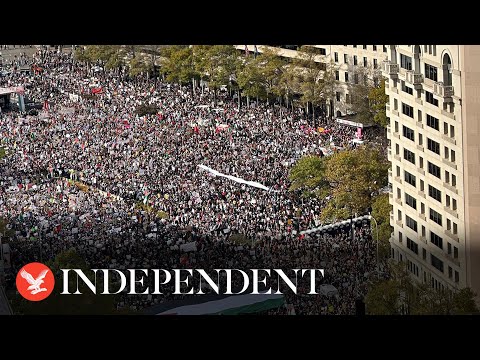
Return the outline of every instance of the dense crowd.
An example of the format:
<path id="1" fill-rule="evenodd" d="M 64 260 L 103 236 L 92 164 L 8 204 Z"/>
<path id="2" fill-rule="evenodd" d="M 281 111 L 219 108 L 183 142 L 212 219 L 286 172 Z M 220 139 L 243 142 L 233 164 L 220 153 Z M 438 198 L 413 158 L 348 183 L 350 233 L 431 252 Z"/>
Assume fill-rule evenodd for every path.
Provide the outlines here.
<path id="1" fill-rule="evenodd" d="M 301 109 L 291 110 L 261 103 L 240 107 L 225 91 L 215 95 L 206 88 L 193 89 L 145 77 L 130 78 L 126 70 L 102 71 L 74 60 L 70 54 L 40 51 L 30 61 L 42 70 L 31 74 L 14 72 L 0 79 L 0 86 L 24 86 L 26 97 L 47 104 L 47 109 L 34 116 L 9 112 L 0 114 L 0 136 L 7 153 L 0 170 L 0 217 L 7 218 L 14 233 L 12 261 L 15 271 L 26 262 L 50 259 L 63 250 L 75 248 L 93 268 L 168 268 L 187 267 L 206 268 L 326 268 L 324 283 L 333 284 L 339 291 L 338 298 L 289 296 L 287 302 L 293 305 L 297 314 L 331 313 L 352 315 L 356 297 L 364 295 L 367 281 L 375 266 L 375 248 L 368 225 L 358 226 L 353 240 L 346 230 L 300 236 L 298 231 L 319 226 L 323 200 L 313 198 L 302 198 L 299 192 L 289 192 L 288 172 L 292 165 L 304 154 L 326 155 L 350 145 L 356 130 L 327 119 L 320 120 L 324 133 L 310 127 L 311 122 Z M 157 303 L 178 298 L 170 293 L 163 296 L 122 296 L 117 306 L 139 310 Z M 267 191 L 210 174 L 197 165 L 205 165 L 219 172 L 266 185 Z M 141 116 L 136 111 L 142 104 L 157 108 L 155 114 Z M 186 253 L 181 250 L 181 244 L 195 243 L 196 251 Z"/>

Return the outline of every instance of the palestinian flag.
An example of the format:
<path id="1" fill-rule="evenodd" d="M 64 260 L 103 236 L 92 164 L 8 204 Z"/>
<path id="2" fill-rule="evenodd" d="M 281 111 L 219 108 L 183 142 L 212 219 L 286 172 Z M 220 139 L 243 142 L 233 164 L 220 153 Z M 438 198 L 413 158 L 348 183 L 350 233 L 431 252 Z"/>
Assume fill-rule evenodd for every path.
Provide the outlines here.
<path id="1" fill-rule="evenodd" d="M 183 300 L 171 301 L 145 310 L 146 313 L 157 315 L 234 315 L 261 312 L 280 307 L 285 304 L 285 298 L 283 294 L 245 294 L 243 295 L 205 295 Z"/>

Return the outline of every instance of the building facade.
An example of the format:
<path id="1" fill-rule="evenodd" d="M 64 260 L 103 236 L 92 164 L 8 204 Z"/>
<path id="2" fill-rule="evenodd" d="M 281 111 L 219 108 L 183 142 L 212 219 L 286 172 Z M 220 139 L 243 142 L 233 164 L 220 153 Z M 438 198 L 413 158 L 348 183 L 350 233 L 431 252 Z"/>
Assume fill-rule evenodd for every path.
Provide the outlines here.
<path id="1" fill-rule="evenodd" d="M 389 97 L 387 116 L 391 119 L 386 133 L 391 145 L 387 153 L 392 166 L 388 176 L 391 185 L 390 202 L 393 206 L 390 222 L 394 229 L 391 239 L 392 257 L 407 264 L 408 269 L 418 281 L 429 284 L 436 289 L 470 287 L 480 295 L 480 170 L 480 46 L 436 45 L 388 45 L 387 49 L 388 59 L 383 64 L 383 72 L 386 79 L 386 92 Z"/>
<path id="2" fill-rule="evenodd" d="M 335 97 L 331 101 L 330 105 L 327 109 L 329 115 L 340 117 L 349 114 L 351 102 L 350 92 L 352 86 L 359 82 L 359 72 L 366 68 L 372 77 L 381 77 L 381 66 L 383 61 L 387 59 L 387 47 L 384 45 L 311 45 L 318 49 L 318 61 L 327 64 L 331 64 L 334 68 L 337 82 L 337 87 Z M 234 45 L 238 50 L 244 52 L 248 49 L 249 54 L 262 53 L 265 47 L 274 47 L 278 50 L 279 55 L 288 59 L 298 57 L 298 53 L 297 49 L 300 45 L 286 45 L 282 46 L 264 45 Z"/>

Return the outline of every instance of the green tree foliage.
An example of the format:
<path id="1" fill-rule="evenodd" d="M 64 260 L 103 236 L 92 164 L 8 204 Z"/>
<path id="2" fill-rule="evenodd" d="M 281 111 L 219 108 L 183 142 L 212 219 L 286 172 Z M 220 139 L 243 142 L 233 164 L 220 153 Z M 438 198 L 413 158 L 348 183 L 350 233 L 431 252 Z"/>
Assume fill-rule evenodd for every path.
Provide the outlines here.
<path id="1" fill-rule="evenodd" d="M 263 76 L 259 67 L 259 61 L 252 56 L 250 56 L 243 59 L 239 59 L 237 66 L 236 77 L 238 85 L 242 91 L 242 95 L 250 98 L 263 98 L 266 94 L 262 78 Z"/>
<path id="2" fill-rule="evenodd" d="M 379 69 L 375 69 L 368 67 L 356 67 L 353 76 L 353 81 L 348 85 L 352 103 L 351 106 L 351 110 L 357 114 L 357 120 L 362 123 L 367 124 L 377 124 L 384 127 L 387 125 L 386 110 L 386 105 L 388 102 L 388 97 L 385 93 L 385 81 L 383 80 Z M 359 83 L 354 83 L 356 78 Z"/>
<path id="3" fill-rule="evenodd" d="M 390 224 L 390 213 L 392 210 L 392 206 L 389 202 L 389 198 L 388 194 L 382 194 L 375 197 L 372 204 L 372 215 L 377 222 L 378 230 L 379 250 L 379 254 L 380 258 L 384 259 L 388 257 L 390 252 L 390 248 L 389 241 L 393 229 Z M 377 229 L 373 229 L 375 238 L 377 235 Z"/>
<path id="4" fill-rule="evenodd" d="M 286 62 L 279 54 L 279 50 L 274 48 L 264 47 L 261 54 L 257 57 L 255 62 L 261 74 L 261 81 L 267 97 L 267 102 L 270 95 L 282 96 L 284 93 L 284 88 L 280 82 L 282 75 L 285 70 Z"/>
<path id="5" fill-rule="evenodd" d="M 390 275 L 390 279 L 377 281 L 370 285 L 365 301 L 368 314 L 377 315 L 397 315 L 401 314 L 420 315 L 440 315 L 471 314 L 478 313 L 478 308 L 475 301 L 475 293 L 469 288 L 461 289 L 457 291 L 447 290 L 437 290 L 433 288 L 428 284 L 422 284 L 413 279 L 407 270 L 404 262 L 391 262 L 389 265 Z"/>
<path id="6" fill-rule="evenodd" d="M 329 185 L 325 180 L 325 159 L 318 156 L 310 155 L 300 159 L 291 170 L 289 176 L 291 183 L 290 189 L 293 190 L 306 188 L 313 190 L 324 187 Z"/>
<path id="7" fill-rule="evenodd" d="M 380 188 L 386 185 L 389 164 L 378 149 L 366 145 L 352 150 L 345 150 L 325 158 L 320 158 L 313 156 L 307 156 L 299 160 L 292 168 L 289 175 L 292 190 L 300 189 L 315 190 L 317 194 L 323 197 L 327 194 L 331 197 L 322 211 L 321 217 L 326 220 L 344 219 L 355 213 L 365 213 L 368 208 L 372 206 L 373 197 Z"/>
<path id="8" fill-rule="evenodd" d="M 347 150 L 336 153 L 327 158 L 325 176 L 330 185 L 332 200 L 325 210 L 322 214 L 323 219 L 333 219 L 346 218 L 345 214 L 363 213 L 371 206 L 374 193 L 386 184 L 389 165 L 379 150 L 371 146 L 363 146 L 353 150 Z"/>
<path id="9" fill-rule="evenodd" d="M 289 70 L 294 72 L 297 79 L 297 91 L 302 94 L 301 98 L 301 102 L 308 107 L 310 105 L 312 106 L 314 120 L 315 118 L 315 107 L 325 104 L 327 100 L 332 98 L 336 84 L 334 65 L 331 63 L 327 64 L 324 58 L 318 54 L 318 50 L 315 46 L 303 45 L 298 50 L 299 57 L 293 60 L 293 67 Z"/>
<path id="10" fill-rule="evenodd" d="M 193 47 L 193 52 L 195 67 L 201 77 L 208 81 L 208 87 L 214 91 L 214 100 L 216 103 L 216 95 L 219 88 L 223 85 L 229 86 L 231 77 L 237 68 L 237 63 L 238 59 L 236 49 L 230 45 L 197 45 Z"/>
<path id="11" fill-rule="evenodd" d="M 137 76 L 141 74 L 144 74 L 151 70 L 151 65 L 148 60 L 147 55 L 146 57 L 144 54 L 140 54 L 133 57 L 128 61 L 129 71 L 129 75 L 133 77 Z"/>
<path id="12" fill-rule="evenodd" d="M 195 68 L 193 53 L 193 48 L 182 45 L 175 45 L 173 46 L 168 46 L 162 49 L 161 55 L 162 55 L 160 62 L 161 66 L 160 72 L 165 75 L 165 79 L 169 82 L 179 83 L 185 85 L 189 83 L 194 79 L 199 78 L 199 75 Z"/>
<path id="13" fill-rule="evenodd" d="M 381 79 L 380 86 L 372 88 L 369 93 L 369 101 L 372 108 L 373 116 L 373 122 L 383 127 L 387 126 L 389 122 L 386 113 L 386 104 L 388 103 L 389 99 L 385 92 L 385 79 Z"/>

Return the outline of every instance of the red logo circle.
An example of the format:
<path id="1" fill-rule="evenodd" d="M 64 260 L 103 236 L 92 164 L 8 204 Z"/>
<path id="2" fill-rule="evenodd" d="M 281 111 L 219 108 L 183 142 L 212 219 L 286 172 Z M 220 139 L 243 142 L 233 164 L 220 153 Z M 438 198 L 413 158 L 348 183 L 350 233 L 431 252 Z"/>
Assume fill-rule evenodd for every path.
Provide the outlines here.
<path id="1" fill-rule="evenodd" d="M 40 301 L 45 299 L 52 293 L 55 284 L 55 280 L 51 269 L 42 263 L 34 262 L 22 267 L 18 273 L 16 279 L 16 284 L 18 292 L 26 299 L 32 301 Z"/>

